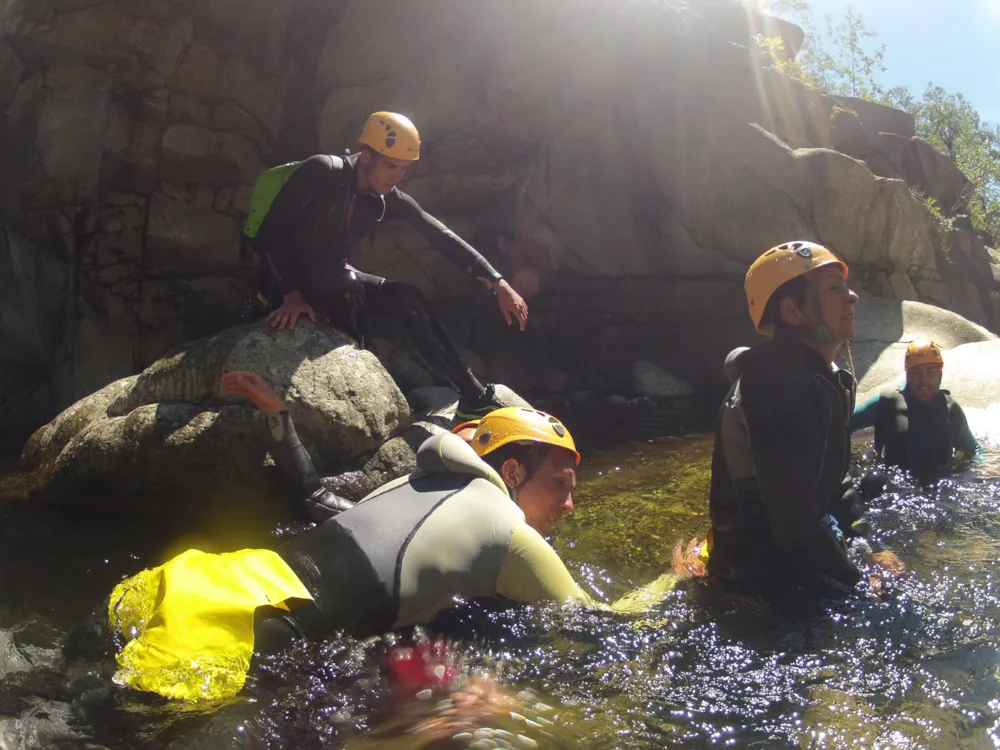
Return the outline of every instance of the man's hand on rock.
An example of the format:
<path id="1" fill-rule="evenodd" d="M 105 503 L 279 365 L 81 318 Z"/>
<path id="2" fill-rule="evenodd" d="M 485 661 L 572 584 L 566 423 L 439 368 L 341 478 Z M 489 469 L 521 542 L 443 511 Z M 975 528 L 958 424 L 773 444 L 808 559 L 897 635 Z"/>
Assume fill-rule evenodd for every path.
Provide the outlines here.
<path id="1" fill-rule="evenodd" d="M 282 305 L 268 315 L 267 320 L 271 327 L 283 331 L 286 327 L 290 330 L 294 329 L 297 319 L 302 315 L 308 316 L 312 322 L 316 322 L 315 311 L 304 299 L 300 291 L 294 291 L 284 295 Z"/>
<path id="2" fill-rule="evenodd" d="M 524 300 L 504 279 L 500 279 L 490 286 L 496 294 L 500 310 L 508 325 L 512 324 L 514 318 L 516 318 L 522 331 L 524 330 L 528 316 L 528 307 Z"/>
<path id="3" fill-rule="evenodd" d="M 274 416 L 282 411 L 286 411 L 287 407 L 262 377 L 255 373 L 246 371 L 235 371 L 224 374 L 221 380 L 222 390 L 229 396 L 248 399 L 261 411 L 269 416 Z"/>

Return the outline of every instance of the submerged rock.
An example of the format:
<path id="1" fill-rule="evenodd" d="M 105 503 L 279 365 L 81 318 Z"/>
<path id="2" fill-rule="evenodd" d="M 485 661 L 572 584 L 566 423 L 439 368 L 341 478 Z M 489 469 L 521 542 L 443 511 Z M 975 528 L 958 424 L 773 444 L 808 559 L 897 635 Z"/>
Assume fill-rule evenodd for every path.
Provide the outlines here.
<path id="1" fill-rule="evenodd" d="M 684 380 L 675 376 L 656 365 L 646 361 L 638 360 L 633 363 L 631 372 L 632 384 L 634 392 L 638 396 L 661 397 L 693 396 L 694 390 L 691 384 Z"/>

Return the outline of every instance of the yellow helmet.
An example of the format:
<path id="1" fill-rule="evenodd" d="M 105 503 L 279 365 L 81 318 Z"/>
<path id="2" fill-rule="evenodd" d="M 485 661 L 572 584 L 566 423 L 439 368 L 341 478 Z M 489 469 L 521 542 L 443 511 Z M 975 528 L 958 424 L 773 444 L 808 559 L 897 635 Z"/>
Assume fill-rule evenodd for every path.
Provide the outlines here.
<path id="1" fill-rule="evenodd" d="M 756 330 L 760 333 L 768 335 L 773 334 L 775 325 L 761 322 L 763 315 L 772 296 L 777 289 L 789 281 L 826 265 L 839 264 L 846 279 L 849 267 L 828 249 L 816 243 L 805 241 L 793 241 L 772 248 L 763 254 L 751 265 L 745 280 L 745 289 L 751 318 Z"/>
<path id="2" fill-rule="evenodd" d="M 580 457 L 571 434 L 558 419 L 546 413 L 521 407 L 506 407 L 492 411 L 481 419 L 471 444 L 477 455 L 484 456 L 505 445 L 512 443 L 539 442 L 567 449 L 573 452 L 576 457 L 576 464 L 580 463 Z"/>
<path id="3" fill-rule="evenodd" d="M 904 365 L 904 369 L 907 370 L 914 366 L 929 364 L 937 364 L 943 367 L 943 358 L 940 347 L 934 342 L 925 338 L 921 338 L 913 341 L 908 345 L 905 356 Z"/>
<path id="4" fill-rule="evenodd" d="M 419 159 L 420 143 L 419 133 L 413 123 L 406 116 L 396 113 L 381 111 L 371 114 L 366 121 L 357 142 L 368 146 L 377 152 L 391 158 L 412 161 Z"/>

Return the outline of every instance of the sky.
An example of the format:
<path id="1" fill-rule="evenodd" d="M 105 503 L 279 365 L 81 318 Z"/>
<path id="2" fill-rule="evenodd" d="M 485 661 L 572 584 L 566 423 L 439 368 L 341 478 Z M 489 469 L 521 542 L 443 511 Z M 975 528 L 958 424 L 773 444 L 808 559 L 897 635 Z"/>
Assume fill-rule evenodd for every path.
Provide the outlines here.
<path id="1" fill-rule="evenodd" d="M 950 92 L 962 92 L 985 120 L 1000 125 L 1000 58 L 993 45 L 1000 41 L 1000 0 L 837 0 L 810 0 L 818 26 L 825 28 L 821 18 L 828 13 L 839 19 L 849 4 L 859 13 L 869 28 L 880 35 L 874 44 L 884 43 L 887 48 L 885 59 L 887 71 L 879 76 L 880 83 L 887 86 L 904 85 L 919 97 L 930 80 Z"/>

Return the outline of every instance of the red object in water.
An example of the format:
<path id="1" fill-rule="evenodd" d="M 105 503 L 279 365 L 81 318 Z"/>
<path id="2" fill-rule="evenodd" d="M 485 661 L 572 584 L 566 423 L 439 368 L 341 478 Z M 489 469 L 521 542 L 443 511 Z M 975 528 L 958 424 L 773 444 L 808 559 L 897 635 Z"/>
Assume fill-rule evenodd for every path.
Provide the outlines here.
<path id="1" fill-rule="evenodd" d="M 395 646 L 386 653 L 385 664 L 393 688 L 415 694 L 425 689 L 443 687 L 452 683 L 458 674 L 446 644 L 424 642 Z"/>

